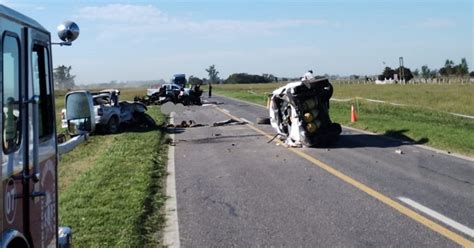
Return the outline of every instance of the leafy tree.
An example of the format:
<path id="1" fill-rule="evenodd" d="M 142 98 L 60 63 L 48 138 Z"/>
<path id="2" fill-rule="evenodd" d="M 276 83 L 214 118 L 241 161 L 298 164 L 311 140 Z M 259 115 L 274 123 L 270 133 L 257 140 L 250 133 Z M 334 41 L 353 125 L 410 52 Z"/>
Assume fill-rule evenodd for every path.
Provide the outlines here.
<path id="1" fill-rule="evenodd" d="M 431 73 L 431 71 L 427 65 L 423 65 L 421 68 L 421 73 L 422 77 L 426 80 L 425 81 L 430 77 Z"/>
<path id="2" fill-rule="evenodd" d="M 269 82 L 278 82 L 278 78 L 276 77 L 272 74 L 262 74 L 263 77 Z"/>
<path id="3" fill-rule="evenodd" d="M 401 70 L 403 71 L 405 82 L 407 82 L 413 78 L 413 75 L 410 69 L 405 67 L 404 67 L 393 69 L 389 67 L 385 67 L 385 68 L 382 74 L 378 76 L 379 81 L 380 80 L 389 79 L 394 79 L 394 75 L 397 74 L 399 74 Z M 400 75 L 397 76 L 400 78 Z"/>
<path id="4" fill-rule="evenodd" d="M 412 73 L 414 77 L 418 77 L 420 74 L 420 70 L 419 69 L 415 69 Z"/>
<path id="5" fill-rule="evenodd" d="M 70 66 L 60 65 L 54 69 L 54 78 L 55 88 L 62 89 L 62 90 L 67 89 L 71 89 L 75 87 L 75 85 L 74 80 L 76 76 L 71 74 L 72 67 Z"/>
<path id="6" fill-rule="evenodd" d="M 436 78 L 437 77 L 439 73 L 438 70 L 434 69 L 435 70 L 431 70 L 429 76 L 432 78 Z"/>
<path id="7" fill-rule="evenodd" d="M 471 76 L 469 77 L 474 77 L 474 71 L 471 71 L 469 75 Z"/>
<path id="8" fill-rule="evenodd" d="M 201 85 L 203 84 L 203 80 L 202 80 L 199 78 L 192 76 L 190 76 L 188 80 L 188 83 L 192 85 Z"/>
<path id="9" fill-rule="evenodd" d="M 405 67 L 400 67 L 395 70 L 398 74 L 401 70 L 403 72 L 403 76 L 406 83 L 407 82 L 409 81 L 414 77 L 410 69 Z M 399 79 L 401 76 L 402 75 L 399 75 Z"/>
<path id="10" fill-rule="evenodd" d="M 385 68 L 381 75 L 378 76 L 379 81 L 380 80 L 389 79 L 393 79 L 394 77 L 395 71 L 389 67 L 385 67 Z"/>
<path id="11" fill-rule="evenodd" d="M 216 70 L 215 65 L 211 65 L 207 70 L 206 68 L 206 72 L 208 72 L 209 78 L 209 82 L 214 84 L 215 83 L 219 82 L 219 78 L 218 76 L 219 72 Z"/>
<path id="12" fill-rule="evenodd" d="M 467 62 L 465 58 L 463 58 L 462 57 L 461 62 L 458 66 L 459 67 L 458 71 L 460 76 L 464 76 L 468 75 L 469 71 L 469 68 Z"/>
<path id="13" fill-rule="evenodd" d="M 454 62 L 451 60 L 447 59 L 445 62 L 445 63 L 444 67 L 440 68 L 439 73 L 443 76 L 450 76 L 454 74 Z"/>
<path id="14" fill-rule="evenodd" d="M 469 72 L 469 70 L 467 62 L 465 58 L 462 58 L 460 64 L 457 65 L 456 66 L 452 60 L 446 60 L 445 63 L 444 67 L 440 68 L 439 73 L 440 75 L 445 76 L 454 76 L 452 75 L 461 76 L 467 76 Z"/>
<path id="15" fill-rule="evenodd" d="M 260 83 L 266 83 L 271 82 L 269 79 L 264 77 L 264 76 L 248 74 L 246 73 L 235 73 L 231 75 L 225 80 L 226 85 L 227 84 L 241 84 Z"/>

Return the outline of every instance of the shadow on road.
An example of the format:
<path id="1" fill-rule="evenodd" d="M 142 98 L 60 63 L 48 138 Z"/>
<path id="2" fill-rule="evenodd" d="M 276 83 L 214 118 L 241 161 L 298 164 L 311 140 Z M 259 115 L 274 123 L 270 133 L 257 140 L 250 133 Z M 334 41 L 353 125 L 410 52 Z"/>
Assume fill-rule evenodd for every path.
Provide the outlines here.
<path id="1" fill-rule="evenodd" d="M 397 147 L 402 145 L 419 144 L 425 144 L 430 140 L 427 138 L 422 138 L 418 140 L 414 140 L 410 138 L 403 134 L 409 130 L 403 129 L 401 130 L 389 130 L 382 135 L 358 134 L 342 134 L 339 139 L 337 143 L 331 146 L 333 148 L 350 148 L 373 147 L 386 148 L 393 147 Z"/>
<path id="2" fill-rule="evenodd" d="M 400 140 L 405 141 L 416 144 L 424 144 L 428 142 L 429 140 L 429 139 L 425 137 L 420 139 L 416 141 L 412 139 L 405 135 L 403 134 L 409 131 L 408 129 L 402 129 L 400 130 L 387 130 L 384 134 L 384 136 L 386 136 Z"/>

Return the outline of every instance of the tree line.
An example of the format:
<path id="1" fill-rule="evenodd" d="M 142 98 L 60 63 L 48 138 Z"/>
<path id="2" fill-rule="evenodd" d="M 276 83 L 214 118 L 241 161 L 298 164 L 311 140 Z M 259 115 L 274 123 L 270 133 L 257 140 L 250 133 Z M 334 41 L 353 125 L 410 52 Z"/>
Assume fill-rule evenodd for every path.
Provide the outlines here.
<path id="1" fill-rule="evenodd" d="M 394 69 L 387 67 L 384 70 L 378 77 L 379 80 L 390 79 L 395 79 L 395 73 L 399 79 L 403 79 L 407 82 L 414 78 L 422 78 L 426 81 L 429 79 L 434 79 L 440 77 L 449 81 L 450 78 L 457 78 L 474 77 L 474 71 L 469 72 L 469 67 L 465 58 L 462 58 L 460 63 L 456 65 L 452 60 L 447 59 L 444 66 L 439 69 L 430 69 L 427 65 L 423 65 L 421 69 L 416 69 L 412 72 L 409 68 L 401 67 Z"/>
<path id="2" fill-rule="evenodd" d="M 217 70 L 215 65 L 212 65 L 205 69 L 208 74 L 209 78 L 204 78 L 200 79 L 200 78 L 192 76 L 189 77 L 188 82 L 191 84 L 222 84 L 220 83 L 229 84 L 241 84 L 262 83 L 266 83 L 282 81 L 288 81 L 288 78 L 279 78 L 271 74 L 266 74 L 258 75 L 246 73 L 234 73 L 230 75 L 227 79 L 222 79 L 218 77 L 219 72 Z"/>
<path id="3" fill-rule="evenodd" d="M 61 65 L 57 67 L 53 70 L 54 84 L 55 89 L 64 90 L 69 90 L 74 88 L 75 86 L 75 78 L 76 76 L 71 74 L 72 67 L 70 66 Z"/>
<path id="4" fill-rule="evenodd" d="M 423 65 L 420 69 L 416 69 L 412 71 L 408 68 L 404 67 L 400 67 L 393 69 L 390 67 L 385 67 L 382 73 L 376 77 L 380 80 L 391 79 L 405 80 L 403 81 L 408 82 L 414 78 L 422 78 L 426 81 L 429 79 L 434 79 L 440 77 L 449 79 L 450 78 L 457 78 L 474 77 L 474 70 L 469 73 L 469 69 L 466 58 L 462 58 L 460 63 L 456 64 L 451 60 L 447 59 L 444 66 L 439 69 L 430 69 L 427 65 Z M 279 78 L 271 74 L 266 74 L 258 75 L 246 73 L 232 73 L 226 80 L 219 78 L 219 73 L 215 65 L 211 65 L 205 70 L 208 74 L 209 78 L 201 78 L 190 76 L 188 82 L 191 84 L 217 84 L 221 83 L 228 84 L 241 84 L 264 83 L 268 83 L 282 81 L 298 80 L 300 78 Z M 72 66 L 59 65 L 61 66 L 54 68 L 54 81 L 55 89 L 66 90 L 72 89 L 76 86 L 74 80 L 76 76 L 71 74 Z M 370 78 L 366 76 L 365 79 L 367 80 Z"/>

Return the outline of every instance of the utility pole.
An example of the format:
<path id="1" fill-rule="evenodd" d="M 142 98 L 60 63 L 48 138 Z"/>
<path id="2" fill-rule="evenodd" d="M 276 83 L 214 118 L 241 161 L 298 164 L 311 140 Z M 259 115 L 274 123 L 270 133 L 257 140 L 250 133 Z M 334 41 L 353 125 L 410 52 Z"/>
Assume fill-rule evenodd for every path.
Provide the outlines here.
<path id="1" fill-rule="evenodd" d="M 405 83 L 404 71 L 403 58 L 404 57 L 399 57 L 399 73 L 400 81 L 404 83 Z"/>

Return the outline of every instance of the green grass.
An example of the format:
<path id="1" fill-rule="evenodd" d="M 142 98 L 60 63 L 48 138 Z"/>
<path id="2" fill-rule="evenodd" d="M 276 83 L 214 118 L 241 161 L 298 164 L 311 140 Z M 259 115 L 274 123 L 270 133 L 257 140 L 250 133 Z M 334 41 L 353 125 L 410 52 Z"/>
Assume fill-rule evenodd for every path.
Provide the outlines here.
<path id="1" fill-rule="evenodd" d="M 351 98 L 360 97 L 412 105 L 415 106 L 396 106 L 365 101 L 337 102 L 331 101 L 330 115 L 333 121 L 346 125 L 402 139 L 408 140 L 453 152 L 474 156 L 474 120 L 451 115 L 444 112 L 453 112 L 470 115 L 474 115 L 473 105 L 474 85 L 365 85 L 354 84 L 350 85 L 334 84 L 334 98 Z M 250 85 L 215 85 L 215 93 L 253 102 L 262 105 L 266 105 L 266 95 L 270 92 L 283 84 L 254 84 Z M 350 122 L 350 105 L 360 106 L 357 112 L 358 120 L 355 124 Z"/>
<path id="2" fill-rule="evenodd" d="M 67 225 L 73 227 L 73 244 L 77 247 L 151 247 L 162 246 L 160 232 L 164 225 L 164 216 L 162 212 L 162 208 L 166 199 L 164 191 L 164 181 L 166 176 L 167 147 L 164 143 L 166 135 L 158 130 L 140 130 L 136 129 L 113 135 L 94 135 L 86 142 L 77 147 L 71 152 L 61 157 L 59 169 L 59 219 L 61 225 Z M 159 108 L 153 107 L 147 111 L 158 123 L 163 122 L 165 117 L 159 112 Z M 123 100 L 134 96 L 139 90 L 125 92 Z M 64 97 L 58 94 L 57 98 Z"/>
<path id="3" fill-rule="evenodd" d="M 415 85 L 386 85 L 362 84 L 360 85 L 354 84 L 348 85 L 334 84 L 334 98 L 348 98 L 361 97 L 411 105 L 433 110 L 459 113 L 474 116 L 474 96 L 474 84 L 467 84 L 463 85 L 459 84 L 451 85 L 444 84 L 438 85 L 419 84 Z"/>

